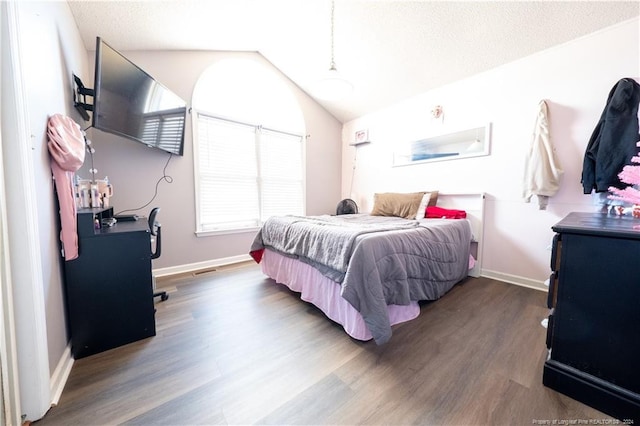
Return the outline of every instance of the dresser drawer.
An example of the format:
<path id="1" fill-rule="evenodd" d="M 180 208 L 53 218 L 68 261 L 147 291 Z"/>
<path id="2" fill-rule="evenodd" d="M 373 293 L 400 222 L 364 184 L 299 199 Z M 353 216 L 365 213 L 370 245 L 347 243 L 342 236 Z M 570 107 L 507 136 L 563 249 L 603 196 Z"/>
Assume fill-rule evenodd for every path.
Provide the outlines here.
<path id="1" fill-rule="evenodd" d="M 554 320 L 554 309 L 551 309 L 549 313 L 547 327 L 546 341 L 546 345 L 547 349 L 551 349 L 552 343 L 553 330 Z"/>
<path id="2" fill-rule="evenodd" d="M 553 238 L 552 245 L 552 250 L 550 262 L 550 266 L 552 271 L 558 271 L 560 263 L 561 251 L 562 242 L 560 234 L 555 234 Z"/>

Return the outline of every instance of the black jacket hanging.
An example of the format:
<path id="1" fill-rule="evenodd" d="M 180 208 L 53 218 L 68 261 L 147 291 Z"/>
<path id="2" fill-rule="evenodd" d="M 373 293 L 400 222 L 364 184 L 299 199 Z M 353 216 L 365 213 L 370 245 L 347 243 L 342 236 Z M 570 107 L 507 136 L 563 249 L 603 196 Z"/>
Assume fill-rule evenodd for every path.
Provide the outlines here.
<path id="1" fill-rule="evenodd" d="M 584 157 L 582 176 L 583 189 L 585 194 L 590 194 L 594 188 L 596 192 L 606 192 L 610 186 L 622 188 L 628 185 L 621 182 L 617 176 L 621 171 L 624 165 L 631 164 L 630 159 L 639 152 L 636 144 L 640 139 L 638 117 L 638 108 L 640 101 L 640 84 L 630 78 L 625 78 L 618 81 L 610 91 L 606 105 L 598 123 L 588 143 Z"/>

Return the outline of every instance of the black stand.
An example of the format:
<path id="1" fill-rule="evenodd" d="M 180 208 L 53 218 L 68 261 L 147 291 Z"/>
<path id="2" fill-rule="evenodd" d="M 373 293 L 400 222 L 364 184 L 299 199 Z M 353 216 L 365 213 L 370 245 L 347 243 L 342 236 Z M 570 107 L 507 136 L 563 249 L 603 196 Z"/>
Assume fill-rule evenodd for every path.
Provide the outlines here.
<path id="1" fill-rule="evenodd" d="M 93 111 L 93 105 L 87 102 L 86 96 L 94 97 L 95 93 L 93 89 L 86 88 L 82 82 L 80 78 L 73 74 L 74 81 L 76 86 L 76 89 L 74 93 L 74 106 L 79 113 L 85 121 L 89 121 L 91 119 L 86 111 Z"/>
<path id="2" fill-rule="evenodd" d="M 144 220 L 118 223 L 110 227 L 97 227 L 103 220 L 113 216 L 112 208 L 102 209 L 79 209 L 78 216 L 79 258 L 65 262 L 65 283 L 69 329 L 71 336 L 72 353 L 75 359 L 84 357 L 155 335 L 155 325 L 151 263 L 151 241 L 148 223 Z"/>

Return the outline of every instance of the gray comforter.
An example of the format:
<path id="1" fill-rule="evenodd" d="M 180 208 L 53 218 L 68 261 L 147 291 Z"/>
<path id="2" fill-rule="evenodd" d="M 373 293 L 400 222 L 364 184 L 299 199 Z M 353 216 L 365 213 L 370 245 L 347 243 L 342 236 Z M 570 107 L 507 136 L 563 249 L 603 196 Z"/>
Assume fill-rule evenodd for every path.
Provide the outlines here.
<path id="1" fill-rule="evenodd" d="M 467 220 L 432 219 L 418 222 L 404 219 L 373 216 L 359 214 L 355 215 L 301 217 L 290 216 L 270 218 L 255 237 L 251 251 L 268 248 L 311 264 L 326 276 L 341 284 L 341 294 L 362 316 L 377 344 L 386 343 L 391 336 L 391 328 L 386 308 L 388 304 L 407 305 L 411 301 L 438 299 L 462 279 L 467 276 L 471 236 L 471 229 Z"/>

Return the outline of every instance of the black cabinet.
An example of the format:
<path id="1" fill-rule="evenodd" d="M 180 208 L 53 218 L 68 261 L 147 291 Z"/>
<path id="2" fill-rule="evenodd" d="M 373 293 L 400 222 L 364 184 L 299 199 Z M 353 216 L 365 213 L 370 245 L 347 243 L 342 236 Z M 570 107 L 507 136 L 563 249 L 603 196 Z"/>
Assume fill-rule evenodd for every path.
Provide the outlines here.
<path id="1" fill-rule="evenodd" d="M 553 242 L 551 265 L 552 270 L 548 300 L 550 312 L 547 340 L 550 353 L 544 367 L 543 383 L 547 386 L 619 419 L 640 422 L 640 267 L 640 229 L 633 228 L 640 225 L 640 220 L 597 213 L 572 213 L 551 228 L 557 233 Z"/>
<path id="2" fill-rule="evenodd" d="M 113 226 L 98 226 L 102 220 L 112 216 L 112 208 L 106 209 L 79 209 L 78 216 L 79 257 L 65 263 L 65 286 L 69 329 L 71 336 L 72 355 L 77 359 L 155 335 L 155 326 L 151 261 L 151 243 L 148 223 L 144 220 L 117 223 Z"/>

